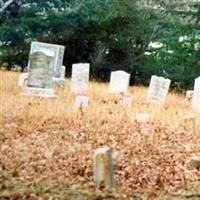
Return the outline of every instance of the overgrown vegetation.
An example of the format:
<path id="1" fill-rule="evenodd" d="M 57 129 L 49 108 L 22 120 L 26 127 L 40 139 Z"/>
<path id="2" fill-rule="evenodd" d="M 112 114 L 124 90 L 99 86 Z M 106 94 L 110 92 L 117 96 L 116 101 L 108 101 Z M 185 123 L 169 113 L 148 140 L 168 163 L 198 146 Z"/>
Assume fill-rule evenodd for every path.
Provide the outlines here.
<path id="1" fill-rule="evenodd" d="M 184 115 L 192 112 L 191 103 L 181 95 L 170 93 L 165 106 L 160 108 L 156 105 L 146 104 L 147 89 L 142 87 L 130 87 L 129 92 L 134 99 L 134 107 L 126 109 L 120 105 L 120 96 L 108 94 L 106 84 L 91 82 L 88 94 L 91 99 L 89 107 L 82 111 L 74 109 L 74 95 L 70 93 L 70 82 L 68 78 L 66 88 L 56 90 L 57 97 L 53 100 L 34 97 L 21 96 L 21 88 L 16 85 L 20 73 L 0 71 L 0 77 L 2 81 L 0 85 L 1 103 L 0 115 L 1 119 L 0 128 L 1 132 L 0 137 L 0 199 L 78 199 L 82 200 L 107 199 L 155 199 L 160 196 L 164 199 L 163 195 L 170 194 L 176 197 L 165 199 L 199 199 L 200 191 L 200 170 L 192 168 L 188 161 L 191 156 L 198 155 L 200 151 L 200 134 L 200 115 L 195 118 L 196 125 L 194 128 L 192 122 L 186 123 L 182 120 Z M 115 184 L 115 192 L 107 195 L 104 190 L 99 190 L 94 186 L 93 175 L 93 154 L 96 149 L 105 146 L 112 148 L 113 156 Z M 150 113 L 150 121 L 146 123 L 139 123 L 134 120 L 135 113 Z"/>

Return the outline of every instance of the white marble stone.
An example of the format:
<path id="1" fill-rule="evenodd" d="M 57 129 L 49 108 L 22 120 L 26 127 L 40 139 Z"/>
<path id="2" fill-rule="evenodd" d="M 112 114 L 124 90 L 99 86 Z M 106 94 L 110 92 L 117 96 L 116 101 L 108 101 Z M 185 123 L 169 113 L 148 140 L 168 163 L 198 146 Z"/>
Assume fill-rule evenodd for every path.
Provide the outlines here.
<path id="1" fill-rule="evenodd" d="M 18 80 L 18 86 L 22 87 L 27 85 L 28 75 L 28 73 L 21 73 Z"/>
<path id="2" fill-rule="evenodd" d="M 130 96 L 124 96 L 122 99 L 122 106 L 125 107 L 132 107 L 133 103 L 133 98 Z"/>
<path id="3" fill-rule="evenodd" d="M 151 78 L 150 85 L 148 90 L 147 99 L 148 102 L 153 102 L 161 105 L 165 103 L 168 92 L 170 86 L 171 80 L 156 76 L 152 76 Z"/>
<path id="4" fill-rule="evenodd" d="M 88 63 L 79 63 L 77 64 L 73 64 L 72 66 L 72 70 L 71 87 L 71 91 L 74 93 L 82 93 L 87 92 L 89 83 L 89 76 L 90 64 Z"/>
<path id="5" fill-rule="evenodd" d="M 29 96 L 36 96 L 50 98 L 55 97 L 54 90 L 49 88 L 43 88 L 27 87 L 23 87 L 23 91 L 22 95 Z"/>
<path id="6" fill-rule="evenodd" d="M 130 82 L 130 74 L 124 71 L 118 70 L 120 71 L 117 71 L 111 72 L 109 87 L 109 90 L 114 93 L 118 93 L 127 92 Z"/>
<path id="7" fill-rule="evenodd" d="M 194 156 L 190 158 L 190 163 L 193 168 L 200 168 L 200 156 Z"/>
<path id="8" fill-rule="evenodd" d="M 53 57 L 52 66 L 53 64 L 52 68 L 53 72 L 52 76 L 58 78 L 61 76 L 61 73 L 64 55 L 65 47 L 61 45 L 47 43 L 39 42 L 32 42 L 31 45 L 30 54 L 31 54 L 37 51 L 43 52 L 47 55 Z"/>
<path id="9" fill-rule="evenodd" d="M 194 90 L 194 91 L 192 102 L 192 107 L 195 111 L 200 112 L 200 77 L 199 77 L 195 79 Z"/>
<path id="10" fill-rule="evenodd" d="M 94 180 L 95 184 L 98 188 L 103 187 L 107 188 L 108 189 L 112 189 L 112 188 L 114 184 L 114 175 L 113 168 L 112 153 L 111 149 L 108 147 L 102 147 L 104 148 L 100 148 L 95 151 L 93 159 L 94 161 Z"/>
<path id="11" fill-rule="evenodd" d="M 148 122 L 149 122 L 150 118 L 149 114 L 147 113 L 136 113 L 135 115 L 135 119 L 136 121 L 141 123 Z"/>
<path id="12" fill-rule="evenodd" d="M 75 101 L 75 107 L 78 108 L 82 108 L 80 107 L 84 108 L 88 107 L 89 101 L 89 97 L 87 96 L 76 96 Z"/>

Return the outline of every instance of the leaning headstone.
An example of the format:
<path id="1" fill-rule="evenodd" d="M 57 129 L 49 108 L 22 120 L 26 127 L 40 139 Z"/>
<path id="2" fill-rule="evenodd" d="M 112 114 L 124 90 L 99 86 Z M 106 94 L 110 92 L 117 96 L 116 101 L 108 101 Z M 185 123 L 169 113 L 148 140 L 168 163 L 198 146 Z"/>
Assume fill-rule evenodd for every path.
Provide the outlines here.
<path id="1" fill-rule="evenodd" d="M 200 77 L 199 77 L 195 79 L 194 90 L 192 105 L 193 109 L 198 112 L 200 112 Z"/>
<path id="2" fill-rule="evenodd" d="M 78 64 L 73 64 L 72 67 L 72 73 L 71 84 L 71 88 L 72 92 L 76 93 L 80 93 L 85 92 L 88 90 L 89 79 L 89 75 L 90 65 L 89 63 L 80 63 Z"/>
<path id="3" fill-rule="evenodd" d="M 27 85 L 28 86 L 23 88 L 23 94 L 26 95 L 32 95 L 46 97 L 53 97 L 54 95 L 54 91 L 52 88 L 52 65 L 53 57 L 43 52 L 38 51 L 31 54 L 29 60 L 29 73 L 28 78 Z"/>
<path id="4" fill-rule="evenodd" d="M 166 97 L 167 96 L 171 81 L 171 80 L 156 76 L 152 76 L 151 79 L 149 88 L 147 96 L 147 101 L 150 102 L 154 102 L 162 105 L 163 104 L 165 103 Z"/>
<path id="5" fill-rule="evenodd" d="M 30 54 L 31 54 L 37 51 L 46 52 L 51 52 L 51 54 L 53 57 L 52 66 L 53 64 L 53 71 L 52 76 L 58 78 L 60 78 L 61 74 L 61 68 L 63 63 L 63 59 L 64 55 L 65 47 L 61 45 L 52 44 L 48 43 L 37 42 L 33 42 L 31 43 L 31 47 Z"/>
<path id="6" fill-rule="evenodd" d="M 88 106 L 89 102 L 89 97 L 87 96 L 76 96 L 75 103 L 75 107 L 79 109 L 80 108 L 86 108 Z"/>
<path id="7" fill-rule="evenodd" d="M 118 70 L 120 71 L 117 71 L 111 72 L 110 82 L 109 84 L 109 88 L 111 92 L 116 93 L 127 92 L 129 86 L 130 80 L 130 74 L 124 71 Z"/>
<path id="8" fill-rule="evenodd" d="M 112 153 L 111 149 L 107 147 L 103 147 L 105 148 L 100 148 L 95 151 L 93 159 L 94 161 L 94 179 L 95 185 L 99 188 L 103 187 L 107 189 L 112 189 L 112 188 L 114 184 L 114 175 L 113 168 Z"/>
<path id="9" fill-rule="evenodd" d="M 29 73 L 21 73 L 18 80 L 18 85 L 21 87 L 25 86 L 26 84 L 27 86 L 28 74 Z"/>
<path id="10" fill-rule="evenodd" d="M 187 90 L 186 93 L 186 99 L 191 100 L 193 97 L 194 91 L 192 90 Z"/>

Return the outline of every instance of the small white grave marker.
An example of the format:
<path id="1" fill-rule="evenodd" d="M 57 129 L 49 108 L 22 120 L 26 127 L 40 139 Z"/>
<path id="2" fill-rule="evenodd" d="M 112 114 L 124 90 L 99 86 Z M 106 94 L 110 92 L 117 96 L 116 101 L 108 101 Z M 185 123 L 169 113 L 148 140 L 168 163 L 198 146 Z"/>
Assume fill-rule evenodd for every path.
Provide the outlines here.
<path id="1" fill-rule="evenodd" d="M 135 115 L 135 119 L 136 121 L 141 123 L 148 122 L 150 118 L 148 113 L 136 113 Z"/>
<path id="2" fill-rule="evenodd" d="M 18 80 L 18 85 L 21 87 L 25 86 L 27 83 L 28 77 L 28 73 L 21 73 Z"/>
<path id="3" fill-rule="evenodd" d="M 200 156 L 194 156 L 190 158 L 190 163 L 193 168 L 200 168 Z"/>
<path id="4" fill-rule="evenodd" d="M 80 107 L 85 108 L 88 106 L 89 102 L 89 97 L 87 96 L 76 96 L 75 103 L 75 107 L 78 108 L 82 108 Z"/>
<path id="5" fill-rule="evenodd" d="M 100 148 L 95 151 L 93 161 L 94 159 L 94 181 L 97 187 L 99 188 L 102 186 L 103 186 L 108 189 L 110 189 L 113 187 L 114 183 L 114 175 L 113 168 L 112 153 L 111 149 L 108 147 L 103 147 L 105 148 Z"/>
<path id="6" fill-rule="evenodd" d="M 88 63 L 81 63 L 77 64 L 73 64 L 72 67 L 72 73 L 71 84 L 71 88 L 72 92 L 77 93 L 86 92 L 88 90 L 89 78 L 89 74 L 90 64 Z"/>
<path id="7" fill-rule="evenodd" d="M 115 72 L 111 72 L 111 76 L 110 79 L 109 88 L 111 92 L 116 93 L 127 92 L 129 86 L 130 80 L 130 74 L 124 71 L 113 71 Z"/>
<path id="8" fill-rule="evenodd" d="M 194 93 L 193 97 L 192 106 L 195 111 L 200 112 L 200 77 L 199 77 L 195 79 L 194 89 Z"/>
<path id="9" fill-rule="evenodd" d="M 166 98 L 169 88 L 171 81 L 171 80 L 156 76 L 152 76 L 151 79 L 149 88 L 147 96 L 147 101 L 150 102 L 154 102 L 160 104 L 164 104 L 166 99 Z"/>
<path id="10" fill-rule="evenodd" d="M 130 96 L 124 96 L 122 100 L 122 106 L 127 107 L 132 107 L 133 103 L 133 98 Z"/>

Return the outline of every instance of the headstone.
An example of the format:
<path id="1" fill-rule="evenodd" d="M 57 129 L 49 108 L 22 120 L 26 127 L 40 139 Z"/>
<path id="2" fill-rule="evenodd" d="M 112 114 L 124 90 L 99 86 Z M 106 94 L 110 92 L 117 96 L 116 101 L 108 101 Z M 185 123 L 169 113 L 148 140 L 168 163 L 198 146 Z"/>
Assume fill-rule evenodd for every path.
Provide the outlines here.
<path id="1" fill-rule="evenodd" d="M 167 96 L 171 81 L 171 80 L 156 76 L 152 76 L 151 79 L 149 88 L 147 96 L 147 101 L 150 102 L 154 102 L 160 104 L 164 104 Z"/>
<path id="2" fill-rule="evenodd" d="M 28 74 L 29 73 L 21 73 L 18 80 L 18 85 L 21 87 L 25 86 L 26 84 L 27 86 Z"/>
<path id="3" fill-rule="evenodd" d="M 61 73 L 59 78 L 55 77 L 53 77 L 53 85 L 55 86 L 59 86 L 63 87 L 65 84 L 65 66 L 62 66 L 61 69 Z"/>
<path id="4" fill-rule="evenodd" d="M 38 51 L 31 54 L 29 60 L 29 73 L 28 78 L 27 85 L 28 86 L 23 88 L 23 94 L 26 95 L 33 95 L 47 97 L 53 97 L 54 95 L 54 91 L 52 88 L 52 65 L 53 57 L 48 55 L 43 52 Z"/>
<path id="5" fill-rule="evenodd" d="M 75 103 L 75 107 L 78 108 L 86 108 L 88 106 L 89 102 L 89 97 L 87 96 L 76 96 Z"/>
<path id="6" fill-rule="evenodd" d="M 112 188 L 114 184 L 114 175 L 113 168 L 112 153 L 111 149 L 107 147 L 103 147 L 105 148 L 100 148 L 95 151 L 94 156 L 94 180 L 95 184 L 98 188 L 103 187 L 104 187 L 107 189 L 112 189 Z"/>
<path id="7" fill-rule="evenodd" d="M 194 89 L 194 93 L 193 97 L 192 106 L 195 111 L 200 112 L 200 77 L 199 77 L 195 79 Z"/>
<path id="8" fill-rule="evenodd" d="M 53 59 L 52 63 L 53 67 L 53 72 L 52 76 L 58 78 L 61 76 L 61 68 L 63 63 L 63 59 L 64 55 L 65 47 L 61 45 L 52 44 L 39 42 L 33 42 L 31 43 L 31 47 L 30 54 L 37 51 L 43 52 L 47 54 L 47 52 L 51 54 L 52 57 L 53 55 Z"/>
<path id="9" fill-rule="evenodd" d="M 193 98 L 194 91 L 192 90 L 187 90 L 186 93 L 186 97 L 189 101 L 190 100 Z"/>
<path id="10" fill-rule="evenodd" d="M 72 92 L 76 93 L 80 93 L 85 92 L 88 90 L 89 79 L 89 75 L 90 65 L 89 63 L 80 63 L 78 64 L 73 64 L 72 67 L 72 73 L 71 84 L 71 88 Z"/>
<path id="11" fill-rule="evenodd" d="M 194 132 L 195 130 L 195 116 L 192 114 L 187 114 L 183 116 L 183 119 L 185 128 L 188 128 L 193 130 Z"/>
<path id="12" fill-rule="evenodd" d="M 124 96 L 122 99 L 122 106 L 125 107 L 132 107 L 133 103 L 133 98 L 130 96 Z"/>
<path id="13" fill-rule="evenodd" d="M 194 156 L 190 158 L 190 163 L 193 168 L 200 168 L 200 156 Z"/>
<path id="14" fill-rule="evenodd" d="M 127 92 L 129 86 L 130 80 L 130 74 L 124 71 L 113 71 L 115 72 L 111 72 L 111 76 L 110 79 L 109 88 L 111 92 L 116 93 Z"/>
<path id="15" fill-rule="evenodd" d="M 138 122 L 142 123 L 149 122 L 149 117 L 150 119 L 149 114 L 145 113 L 136 113 L 135 116 L 135 120 Z"/>

